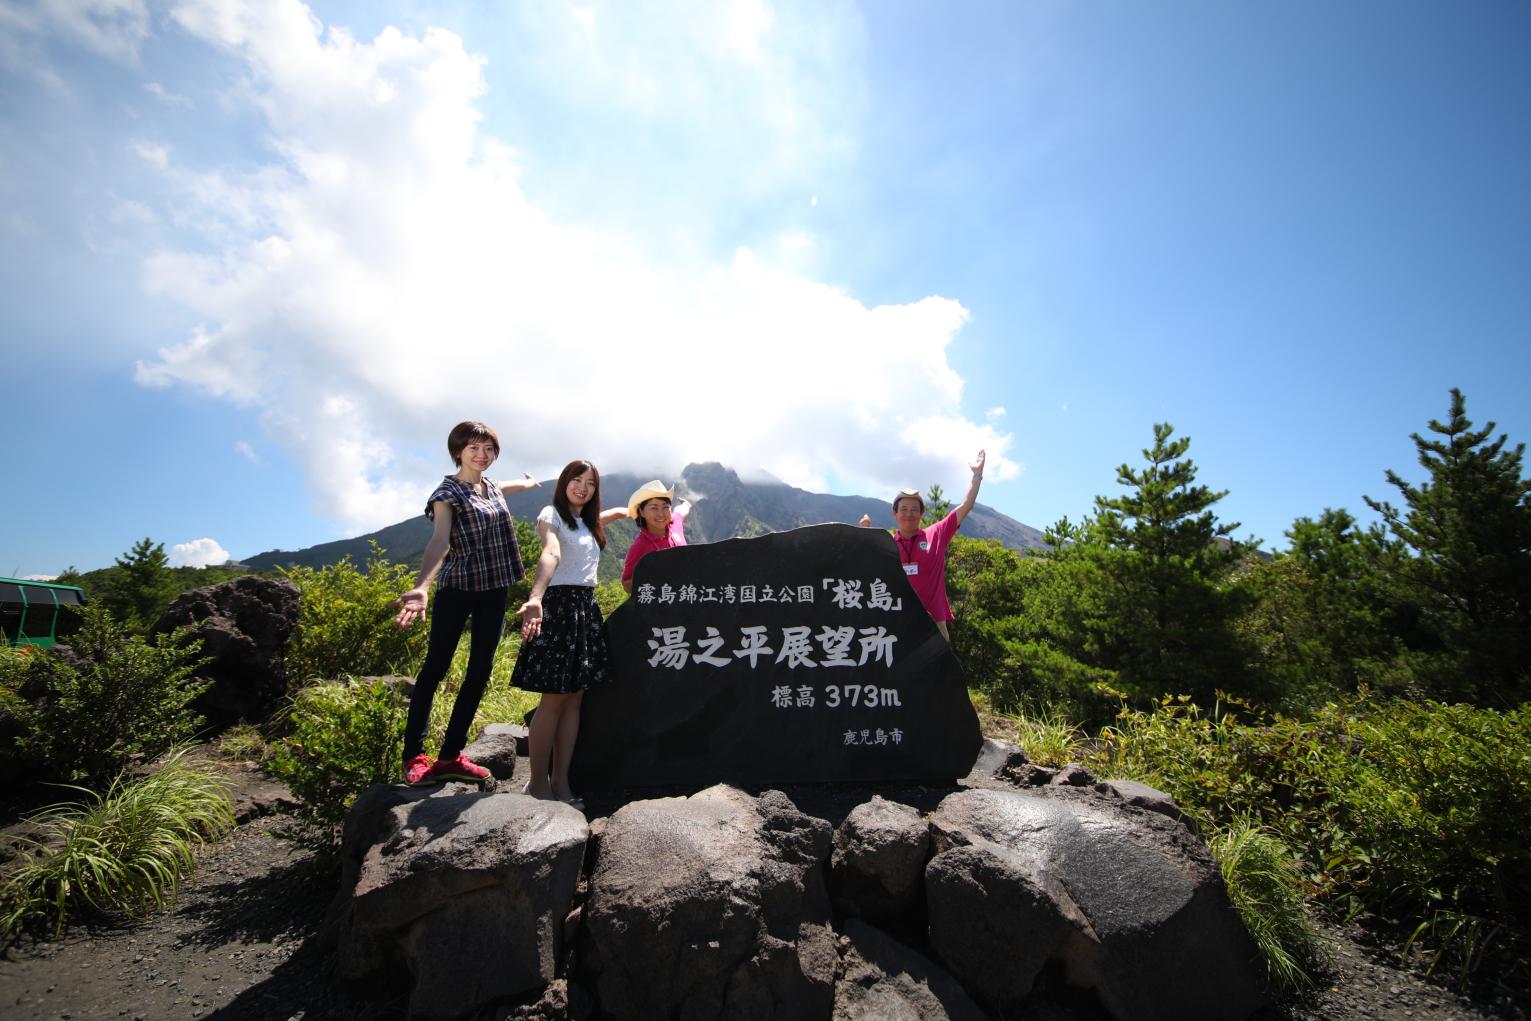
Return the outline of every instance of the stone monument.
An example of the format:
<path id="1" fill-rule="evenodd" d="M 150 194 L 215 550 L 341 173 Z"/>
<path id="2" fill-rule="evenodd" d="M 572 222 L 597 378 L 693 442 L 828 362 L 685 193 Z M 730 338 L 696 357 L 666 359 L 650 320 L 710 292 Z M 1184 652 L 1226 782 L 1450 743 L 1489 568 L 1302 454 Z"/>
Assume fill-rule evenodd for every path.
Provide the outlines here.
<path id="1" fill-rule="evenodd" d="M 829 523 L 764 536 L 655 551 L 639 562 L 630 598 L 606 620 L 615 680 L 585 696 L 571 778 L 577 790 L 643 786 L 903 780 L 947 782 L 969 773 L 982 742 L 961 667 L 908 583 L 890 535 L 881 530 Z"/>

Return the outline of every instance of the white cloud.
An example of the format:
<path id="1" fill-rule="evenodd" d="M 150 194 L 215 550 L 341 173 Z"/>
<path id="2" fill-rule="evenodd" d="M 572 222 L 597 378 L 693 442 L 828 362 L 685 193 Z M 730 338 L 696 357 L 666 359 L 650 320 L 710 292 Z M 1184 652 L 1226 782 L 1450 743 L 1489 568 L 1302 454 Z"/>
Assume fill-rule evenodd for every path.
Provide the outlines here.
<path id="1" fill-rule="evenodd" d="M 991 422 L 995 422 L 1007 415 L 1007 410 L 1002 406 L 996 406 L 988 409 L 985 413 L 985 418 Z"/>
<path id="2" fill-rule="evenodd" d="M 55 574 L 28 574 L 21 577 L 21 580 L 28 581 L 52 582 L 59 576 Z"/>
<path id="3" fill-rule="evenodd" d="M 218 542 L 210 538 L 199 538 L 186 543 L 174 544 L 168 557 L 168 565 L 174 567 L 203 567 L 220 565 L 229 561 L 230 555 Z"/>
<path id="4" fill-rule="evenodd" d="M 1013 477 L 1020 468 L 1006 457 L 1010 436 L 962 416 L 962 383 L 945 356 L 969 315 L 957 300 L 933 296 L 874 307 L 789 267 L 811 254 L 813 236 L 783 223 L 763 255 L 742 246 L 722 261 L 668 248 L 667 240 L 559 219 L 527 197 L 511 148 L 479 127 L 483 64 L 454 34 L 434 28 L 415 38 L 389 28 L 367 44 L 321 24 L 295 0 L 244 3 L 204 0 L 177 5 L 173 15 L 187 30 L 229 50 L 249 74 L 243 92 L 263 116 L 281 163 L 244 176 L 182 167 L 167 148 L 139 147 L 181 196 L 165 218 L 199 231 L 206 243 L 196 251 L 163 250 L 145 263 L 145 287 L 193 310 L 203 325 L 137 367 L 144 386 L 186 385 L 259 409 L 267 432 L 302 464 L 319 509 L 354 532 L 417 514 L 423 489 L 447 466 L 439 449 L 450 426 L 465 416 L 489 420 L 501 435 L 503 471 L 548 476 L 573 456 L 589 457 L 604 469 L 676 469 L 690 461 L 715 459 L 818 489 L 830 475 L 870 491 L 961 476 L 976 449 L 988 447 L 990 478 Z M 745 97 L 729 129 L 775 151 L 763 162 L 734 155 L 741 173 L 789 180 L 828 144 L 811 95 L 758 93 L 759 67 L 790 70 L 820 57 L 789 52 L 780 9 L 746 3 L 706 17 L 634 64 L 615 58 L 608 20 L 636 19 L 620 3 L 559 26 L 565 34 L 594 33 L 582 63 L 562 67 L 568 81 L 611 85 L 607 101 L 637 113 L 644 93 L 700 104 L 708 88 Z M 748 56 L 747 88 L 725 72 Z M 638 100 L 618 85 L 643 77 Z M 557 52 L 579 55 L 579 48 L 562 36 Z"/>
<path id="5" fill-rule="evenodd" d="M 254 448 L 248 441 L 242 439 L 236 442 L 235 447 L 236 451 L 252 464 L 260 464 L 260 459 Z"/>

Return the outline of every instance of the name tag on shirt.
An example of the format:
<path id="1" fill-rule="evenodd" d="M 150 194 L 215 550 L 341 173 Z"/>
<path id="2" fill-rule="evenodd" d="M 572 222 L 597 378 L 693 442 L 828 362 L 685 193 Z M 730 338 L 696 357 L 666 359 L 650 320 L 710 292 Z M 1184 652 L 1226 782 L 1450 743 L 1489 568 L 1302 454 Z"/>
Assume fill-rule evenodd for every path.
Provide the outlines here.
<path id="1" fill-rule="evenodd" d="M 919 565 L 916 563 L 906 563 L 901 566 L 903 566 L 905 574 L 911 576 L 917 575 L 919 572 Z"/>

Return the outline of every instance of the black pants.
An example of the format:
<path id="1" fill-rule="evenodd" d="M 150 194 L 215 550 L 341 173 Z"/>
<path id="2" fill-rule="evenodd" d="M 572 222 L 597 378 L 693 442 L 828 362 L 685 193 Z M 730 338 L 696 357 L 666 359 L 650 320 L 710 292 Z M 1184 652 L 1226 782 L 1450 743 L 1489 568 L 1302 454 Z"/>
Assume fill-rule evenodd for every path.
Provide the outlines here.
<path id="1" fill-rule="evenodd" d="M 479 592 L 437 587 L 427 654 L 412 694 L 404 736 L 403 757 L 406 762 L 422 750 L 435 692 L 450 666 L 465 624 L 471 617 L 472 623 L 470 651 L 464 681 L 457 697 L 439 752 L 441 759 L 455 758 L 466 744 L 467 733 L 487 686 L 504 623 L 509 589 L 504 587 Z"/>

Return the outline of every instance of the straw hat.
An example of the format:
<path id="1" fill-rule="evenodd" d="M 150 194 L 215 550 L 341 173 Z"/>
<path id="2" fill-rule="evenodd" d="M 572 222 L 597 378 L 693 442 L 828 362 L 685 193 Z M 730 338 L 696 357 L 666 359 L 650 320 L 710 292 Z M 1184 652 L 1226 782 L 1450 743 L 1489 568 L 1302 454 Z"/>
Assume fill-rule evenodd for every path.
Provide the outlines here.
<path id="1" fill-rule="evenodd" d="M 674 494 L 673 489 L 666 489 L 660 481 L 656 479 L 645 484 L 635 491 L 630 497 L 627 508 L 629 517 L 638 518 L 638 507 L 645 501 L 655 498 L 663 498 L 673 500 Z"/>

